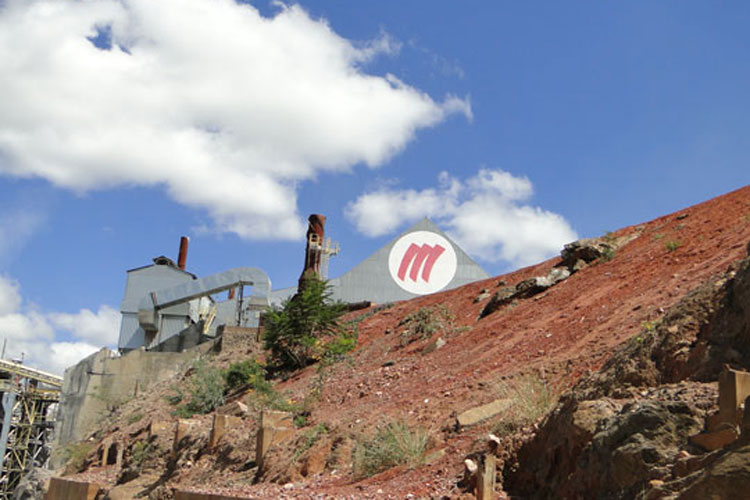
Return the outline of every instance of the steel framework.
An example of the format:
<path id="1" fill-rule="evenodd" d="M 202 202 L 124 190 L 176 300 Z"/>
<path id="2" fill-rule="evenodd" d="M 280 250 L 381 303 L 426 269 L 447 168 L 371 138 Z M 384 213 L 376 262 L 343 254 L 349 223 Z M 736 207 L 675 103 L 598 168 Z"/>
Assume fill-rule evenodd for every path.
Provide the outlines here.
<path id="1" fill-rule="evenodd" d="M 50 447 L 54 424 L 56 405 L 59 401 L 62 378 L 52 374 L 26 367 L 17 363 L 0 360 L 0 389 L 1 399 L 0 416 L 2 424 L 0 431 L 0 500 L 10 499 L 23 476 L 36 467 L 47 467 L 50 454 Z"/>

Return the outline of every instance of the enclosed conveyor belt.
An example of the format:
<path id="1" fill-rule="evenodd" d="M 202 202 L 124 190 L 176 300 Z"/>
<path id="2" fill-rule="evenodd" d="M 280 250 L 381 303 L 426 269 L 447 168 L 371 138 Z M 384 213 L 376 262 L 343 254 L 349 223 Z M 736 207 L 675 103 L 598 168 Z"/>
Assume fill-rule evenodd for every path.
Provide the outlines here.
<path id="1" fill-rule="evenodd" d="M 54 387 L 61 387 L 63 381 L 62 377 L 46 372 L 28 367 L 21 364 L 0 359 L 0 373 L 4 372 L 24 378 L 32 380 L 35 380 Z"/>

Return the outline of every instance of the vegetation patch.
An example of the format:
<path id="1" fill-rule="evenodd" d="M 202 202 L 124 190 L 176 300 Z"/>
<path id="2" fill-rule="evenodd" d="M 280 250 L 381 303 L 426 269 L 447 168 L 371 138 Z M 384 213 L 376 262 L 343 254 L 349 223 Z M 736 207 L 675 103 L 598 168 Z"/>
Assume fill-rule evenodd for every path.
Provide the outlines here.
<path id="1" fill-rule="evenodd" d="M 670 240 L 666 242 L 665 243 L 665 247 L 668 252 L 672 252 L 676 250 L 682 246 L 682 245 L 683 244 L 678 241 L 674 240 Z"/>
<path id="2" fill-rule="evenodd" d="M 193 364 L 192 375 L 188 377 L 184 385 L 185 389 L 175 386 L 171 387 L 177 394 L 167 396 L 167 400 L 174 405 L 185 402 L 174 411 L 180 418 L 189 418 L 196 414 L 205 414 L 224 404 L 224 395 L 226 384 L 224 374 L 220 368 L 211 365 L 206 360 L 202 359 Z"/>
<path id="3" fill-rule="evenodd" d="M 80 472 L 84 470 L 87 464 L 87 459 L 89 455 L 94 449 L 97 444 L 92 441 L 81 441 L 67 445 L 64 450 L 68 467 L 76 472 Z"/>
<path id="4" fill-rule="evenodd" d="M 136 412 L 128 416 L 127 420 L 127 424 L 129 425 L 138 422 L 143 419 L 144 415 L 144 414 L 140 412 Z"/>
<path id="5" fill-rule="evenodd" d="M 559 388 L 542 379 L 538 374 L 528 373 L 511 379 L 501 380 L 496 386 L 499 397 L 512 401 L 511 405 L 503 414 L 501 419 L 493 429 L 494 433 L 501 436 L 511 433 L 520 428 L 531 424 L 549 412 L 557 402 L 560 392 Z"/>
<path id="6" fill-rule="evenodd" d="M 305 279 L 297 294 L 284 302 L 281 308 L 271 308 L 266 311 L 263 321 L 265 326 L 264 343 L 276 368 L 283 370 L 297 370 L 322 359 L 333 359 L 356 346 L 356 336 L 346 335 L 339 321 L 340 317 L 346 310 L 345 304 L 331 300 L 331 287 L 327 282 L 313 277 Z"/>
<path id="7" fill-rule="evenodd" d="M 141 471 L 145 463 L 153 458 L 157 449 L 151 442 L 145 441 L 138 441 L 132 445 L 130 457 L 132 463 L 139 472 Z"/>
<path id="8" fill-rule="evenodd" d="M 255 389 L 259 386 L 267 384 L 265 367 L 254 359 L 233 363 L 224 374 L 225 383 L 227 392 L 231 392 L 245 386 L 249 385 Z"/>
<path id="9" fill-rule="evenodd" d="M 400 333 L 400 344 L 404 346 L 415 341 L 431 337 L 434 333 L 448 328 L 452 328 L 455 317 L 444 305 L 433 307 L 422 307 L 411 313 L 402 319 L 398 326 L 406 328 Z"/>
<path id="10" fill-rule="evenodd" d="M 398 465 L 406 465 L 410 467 L 414 467 L 424 463 L 426 452 L 430 443 L 430 437 L 428 432 L 419 428 L 412 429 L 404 422 L 392 422 L 380 428 L 372 439 L 358 441 L 353 452 L 353 474 L 359 478 L 368 477 Z"/>

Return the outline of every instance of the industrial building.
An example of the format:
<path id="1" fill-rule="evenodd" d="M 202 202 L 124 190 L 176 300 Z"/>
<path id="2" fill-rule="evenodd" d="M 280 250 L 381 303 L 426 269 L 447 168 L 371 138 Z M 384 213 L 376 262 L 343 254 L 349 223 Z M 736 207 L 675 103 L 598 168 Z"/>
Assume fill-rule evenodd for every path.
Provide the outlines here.
<path id="1" fill-rule="evenodd" d="M 255 268 L 236 268 L 200 279 L 185 270 L 188 245 L 188 238 L 182 237 L 177 263 L 163 256 L 153 259 L 153 264 L 129 270 L 121 310 L 122 316 L 118 348 L 120 352 L 143 348 L 150 350 L 178 352 L 215 337 L 222 326 L 258 327 L 261 312 L 271 304 L 279 304 L 296 293 L 297 286 L 272 291 L 270 279 L 262 270 Z M 392 240 L 345 274 L 329 280 L 333 298 L 348 303 L 389 303 L 457 287 L 489 277 L 487 273 L 429 219 L 425 218 Z M 325 216 L 312 215 L 309 220 L 303 277 L 310 273 L 327 278 L 328 259 L 339 250 L 324 235 Z M 219 292 L 227 292 L 226 298 L 219 299 Z"/>

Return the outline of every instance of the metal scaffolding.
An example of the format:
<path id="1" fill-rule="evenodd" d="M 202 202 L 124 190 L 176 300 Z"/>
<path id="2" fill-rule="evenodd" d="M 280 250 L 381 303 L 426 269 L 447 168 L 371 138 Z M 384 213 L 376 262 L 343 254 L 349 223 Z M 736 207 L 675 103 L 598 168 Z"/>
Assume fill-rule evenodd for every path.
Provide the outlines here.
<path id="1" fill-rule="evenodd" d="M 0 432 L 0 500 L 10 499 L 23 476 L 36 467 L 47 467 L 50 454 L 50 446 L 54 425 L 56 405 L 59 401 L 62 378 L 52 374 L 30 368 L 17 363 L 0 360 L 0 395 L 1 393 L 0 418 L 2 425 Z"/>

